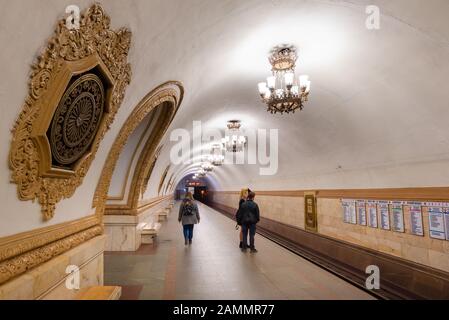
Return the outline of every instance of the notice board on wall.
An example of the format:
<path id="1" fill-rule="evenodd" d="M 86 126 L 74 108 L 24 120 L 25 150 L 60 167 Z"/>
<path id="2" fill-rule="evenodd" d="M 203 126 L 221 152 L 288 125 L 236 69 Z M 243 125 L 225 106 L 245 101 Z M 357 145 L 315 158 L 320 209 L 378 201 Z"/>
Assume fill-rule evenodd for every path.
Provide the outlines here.
<path id="1" fill-rule="evenodd" d="M 390 216 L 389 205 L 389 201 L 378 201 L 377 207 L 378 205 L 378 210 L 380 217 L 380 223 L 381 229 L 386 230 L 391 230 L 390 223 Z"/>
<path id="2" fill-rule="evenodd" d="M 355 200 L 347 200 L 343 199 L 341 200 L 343 211 L 343 220 L 345 223 L 352 224 L 357 224 L 356 211 L 356 207 Z"/>
<path id="3" fill-rule="evenodd" d="M 443 204 L 437 203 L 429 203 L 428 213 L 429 227 L 429 234 L 431 238 L 443 240 L 447 239 L 446 235 L 445 214 L 445 210 Z"/>
<path id="4" fill-rule="evenodd" d="M 378 216 L 377 205 L 377 201 L 368 200 L 366 204 L 367 210 L 368 222 L 368 226 L 372 228 L 378 228 Z"/>
<path id="5" fill-rule="evenodd" d="M 407 206 L 409 206 L 410 214 L 410 230 L 413 235 L 424 236 L 423 218 L 422 213 L 422 203 L 420 202 L 409 202 L 408 201 Z"/>
<path id="6" fill-rule="evenodd" d="M 363 200 L 357 200 L 356 203 L 357 212 L 358 224 L 364 226 L 368 225 L 367 224 L 366 213 L 366 202 Z"/>
<path id="7" fill-rule="evenodd" d="M 405 231 L 404 217 L 403 210 L 403 202 L 393 201 L 390 205 L 391 214 L 392 218 L 392 230 L 396 232 L 404 233 Z"/>

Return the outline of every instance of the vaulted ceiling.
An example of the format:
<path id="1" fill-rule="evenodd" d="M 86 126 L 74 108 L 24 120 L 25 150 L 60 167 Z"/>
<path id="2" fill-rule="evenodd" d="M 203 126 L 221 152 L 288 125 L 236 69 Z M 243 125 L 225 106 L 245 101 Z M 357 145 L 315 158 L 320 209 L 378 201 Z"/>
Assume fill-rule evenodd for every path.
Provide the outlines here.
<path id="1" fill-rule="evenodd" d="M 255 189 L 404 187 L 409 186 L 447 186 L 449 179 L 449 132 L 447 128 L 449 92 L 447 81 L 449 74 L 449 2 L 445 0 L 361 0 L 357 1 L 323 0 L 190 0 L 186 1 L 172 0 L 109 0 L 100 2 L 111 19 L 113 29 L 126 25 L 132 32 L 132 46 L 129 57 L 133 73 L 125 98 L 113 124 L 101 144 L 91 168 L 73 197 L 60 202 L 57 208 L 65 216 L 57 215 L 52 223 L 78 218 L 80 212 L 87 215 L 92 213 L 91 201 L 79 201 L 92 198 L 108 153 L 127 118 L 145 95 L 160 84 L 170 80 L 182 81 L 185 92 L 184 99 L 165 137 L 160 143 L 164 145 L 149 181 L 148 196 L 157 196 L 160 178 L 170 161 L 170 149 L 176 144 L 170 141 L 170 132 L 181 127 L 192 131 L 192 121 L 200 121 L 204 130 L 219 128 L 223 134 L 228 119 L 240 119 L 244 129 L 279 129 L 279 166 L 275 176 L 259 175 L 259 165 L 227 165 L 215 170 L 207 177 L 215 189 L 234 190 L 246 185 Z M 3 12 L 7 12 L 0 21 L 0 30 L 12 30 L 0 33 L 2 46 L 1 111 L 0 121 L 4 129 L 14 123 L 27 90 L 29 66 L 54 29 L 56 19 L 64 15 L 65 7 L 73 1 L 45 0 L 37 2 L 18 0 L 1 2 Z M 272 47 L 282 43 L 295 44 L 299 51 L 298 72 L 310 76 L 313 87 L 304 111 L 289 115 L 270 115 L 258 95 L 257 84 L 271 74 L 267 56 Z M 7 185 L 1 197 L 7 212 L 24 211 L 32 223 L 38 223 L 38 204 L 15 201 L 15 185 Z M 367 5 L 378 5 L 381 15 L 380 30 L 368 30 L 365 25 Z M 174 185 L 195 170 L 195 165 L 181 164 L 171 166 L 167 175 L 175 178 Z M 0 139 L 5 158 L 9 148 L 10 136 L 5 132 Z M 9 182 L 9 172 L 6 168 L 0 171 L 0 180 Z M 22 218 L 10 218 L 17 230 L 22 229 Z M 76 3 L 83 9 L 91 5 L 91 0 L 81 0 Z M 200 151 L 208 151 L 207 143 L 202 149 L 192 150 L 192 158 L 198 157 Z M 110 195 L 114 196 L 121 186 L 113 186 Z"/>
<path id="2" fill-rule="evenodd" d="M 448 185 L 449 133 L 445 124 L 448 118 L 449 87 L 446 82 L 449 74 L 449 24 L 444 12 L 448 12 L 449 5 L 446 1 L 394 1 L 219 1 L 190 2 L 185 8 L 176 10 L 176 20 L 166 25 L 167 36 L 158 36 L 154 44 L 167 56 L 154 59 L 155 67 L 168 75 L 174 66 L 186 89 L 186 98 L 169 131 L 176 128 L 192 129 L 192 120 L 201 121 L 203 129 L 220 128 L 223 134 L 227 120 L 238 118 L 245 129 L 279 129 L 279 167 L 275 176 L 260 176 L 259 165 L 229 165 L 217 169 L 208 177 L 217 189 L 234 190 L 246 185 L 261 189 L 314 188 L 349 188 Z M 256 84 L 269 75 L 270 67 L 267 60 L 267 55 L 271 47 L 281 43 L 292 43 L 299 48 L 298 72 L 308 74 L 312 82 L 310 98 L 304 111 L 291 115 L 272 115 L 266 112 L 257 92 Z M 369 30 L 364 26 L 368 16 L 364 9 L 371 4 L 379 6 L 381 14 L 380 30 Z M 184 164 L 173 168 L 178 180 L 195 170 L 195 165 Z M 169 158 L 170 147 L 165 147 L 155 171 L 161 172 Z M 152 51 L 151 57 L 160 56 L 158 50 Z M 192 158 L 198 158 L 199 150 L 194 150 Z M 167 135 L 165 145 L 171 146 Z M 202 151 L 207 153 L 207 143 Z"/>

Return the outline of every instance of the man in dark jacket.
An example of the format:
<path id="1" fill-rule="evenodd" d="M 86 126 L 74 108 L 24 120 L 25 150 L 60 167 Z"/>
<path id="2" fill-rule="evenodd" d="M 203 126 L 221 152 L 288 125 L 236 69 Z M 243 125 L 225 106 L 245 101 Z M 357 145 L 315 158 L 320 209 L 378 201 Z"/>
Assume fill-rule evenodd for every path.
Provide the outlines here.
<path id="1" fill-rule="evenodd" d="M 250 238 L 250 248 L 253 253 L 257 252 L 254 245 L 254 239 L 256 231 L 256 224 L 260 221 L 259 206 L 254 202 L 255 194 L 254 192 L 249 192 L 248 196 L 247 201 L 241 204 L 237 214 L 237 222 L 242 226 L 243 238 L 243 242 L 242 251 L 246 251 L 248 247 L 248 231 Z"/>

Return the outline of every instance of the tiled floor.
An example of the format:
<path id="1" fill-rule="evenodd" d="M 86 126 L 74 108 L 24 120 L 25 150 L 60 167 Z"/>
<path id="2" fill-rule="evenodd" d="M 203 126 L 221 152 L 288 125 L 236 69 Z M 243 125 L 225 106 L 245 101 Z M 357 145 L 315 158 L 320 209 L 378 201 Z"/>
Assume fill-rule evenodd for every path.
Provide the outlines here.
<path id="1" fill-rule="evenodd" d="M 234 222 L 207 206 L 200 204 L 201 224 L 195 226 L 193 244 L 185 247 L 181 227 L 177 220 L 178 204 L 173 210 L 167 222 L 164 223 L 155 245 L 143 245 L 137 252 L 127 253 L 105 253 L 105 285 L 121 285 L 123 289 L 122 299 L 374 299 L 370 295 L 257 234 L 256 237 L 256 246 L 260 252 L 254 254 L 241 252 L 238 247 L 238 232 L 234 227 Z"/>

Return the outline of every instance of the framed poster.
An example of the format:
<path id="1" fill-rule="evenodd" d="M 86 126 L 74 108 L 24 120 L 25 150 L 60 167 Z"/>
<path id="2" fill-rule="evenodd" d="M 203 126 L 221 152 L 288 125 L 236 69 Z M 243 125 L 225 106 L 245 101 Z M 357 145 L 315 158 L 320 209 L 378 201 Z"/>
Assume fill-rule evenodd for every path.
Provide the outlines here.
<path id="1" fill-rule="evenodd" d="M 390 222 L 389 201 L 378 201 L 377 205 L 379 214 L 380 216 L 380 225 L 381 229 L 386 230 L 391 230 L 390 223 Z"/>
<path id="2" fill-rule="evenodd" d="M 316 198 L 316 193 L 314 192 L 306 192 L 304 195 L 304 202 L 305 206 L 304 210 L 305 214 L 305 229 L 309 231 L 312 231 L 317 232 L 318 227 L 317 226 L 317 219 Z"/>
<path id="3" fill-rule="evenodd" d="M 344 200 L 343 198 L 342 202 L 343 214 L 343 221 L 346 223 L 353 224 L 357 224 L 355 200 Z"/>
<path id="4" fill-rule="evenodd" d="M 392 230 L 396 232 L 399 232 L 404 233 L 405 231 L 404 221 L 403 208 L 403 203 L 401 202 L 392 202 L 390 205 L 391 214 L 392 218 Z"/>
<path id="5" fill-rule="evenodd" d="M 366 202 L 363 200 L 357 200 L 356 203 L 357 212 L 358 224 L 364 226 L 368 225 L 367 224 L 366 213 Z"/>
<path id="6" fill-rule="evenodd" d="M 378 220 L 377 205 L 377 201 L 369 200 L 366 205 L 367 209 L 368 221 L 368 226 L 372 228 L 378 228 Z"/>
<path id="7" fill-rule="evenodd" d="M 439 206 L 441 207 L 430 207 L 428 208 L 429 230 L 429 234 L 431 238 L 445 240 L 446 238 L 445 226 L 444 219 L 444 214 L 443 207 Z"/>
<path id="8" fill-rule="evenodd" d="M 424 236 L 423 226 L 422 207 L 421 203 L 419 202 L 409 202 L 408 205 L 410 209 L 410 224 L 411 232 L 413 235 Z"/>
<path id="9" fill-rule="evenodd" d="M 444 216 L 445 231 L 446 239 L 447 240 L 449 241 L 449 204 L 445 204 L 447 205 L 443 208 Z"/>

